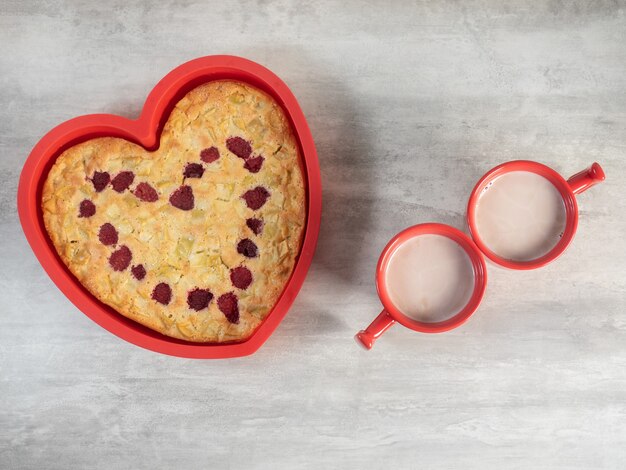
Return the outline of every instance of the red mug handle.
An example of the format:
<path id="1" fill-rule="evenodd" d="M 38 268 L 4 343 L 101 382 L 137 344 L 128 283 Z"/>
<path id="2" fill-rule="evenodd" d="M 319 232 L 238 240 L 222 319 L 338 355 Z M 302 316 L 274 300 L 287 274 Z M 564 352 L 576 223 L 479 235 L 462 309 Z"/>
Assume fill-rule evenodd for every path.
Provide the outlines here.
<path id="1" fill-rule="evenodd" d="M 396 322 L 386 310 L 383 310 L 366 329 L 358 332 L 355 336 L 355 340 L 366 349 L 371 349 L 375 341 Z"/>
<path id="2" fill-rule="evenodd" d="M 599 164 L 595 162 L 588 168 L 570 177 L 567 181 L 574 194 L 579 194 L 605 179 L 605 173 Z"/>

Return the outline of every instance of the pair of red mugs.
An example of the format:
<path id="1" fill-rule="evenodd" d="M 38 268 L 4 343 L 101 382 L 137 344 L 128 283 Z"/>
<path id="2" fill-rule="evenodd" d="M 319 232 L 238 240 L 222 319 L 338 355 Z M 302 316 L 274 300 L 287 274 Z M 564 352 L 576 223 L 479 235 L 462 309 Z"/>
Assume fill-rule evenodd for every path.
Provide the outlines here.
<path id="1" fill-rule="evenodd" d="M 553 261 L 563 253 L 574 237 L 578 223 L 578 206 L 575 196 L 605 179 L 604 171 L 597 162 L 566 180 L 551 168 L 536 162 L 521 160 L 507 162 L 492 169 L 481 178 L 474 188 L 469 199 L 467 210 L 467 221 L 471 237 L 453 227 L 437 223 L 428 223 L 416 225 L 408 228 L 393 237 L 384 249 L 379 259 L 376 271 L 376 286 L 384 309 L 365 330 L 361 330 L 355 337 L 358 342 L 367 349 L 371 348 L 376 340 L 388 329 L 397 322 L 413 330 L 425 333 L 436 333 L 448 331 L 462 325 L 475 312 L 482 300 L 487 282 L 487 270 L 484 255 L 496 264 L 509 269 L 520 270 L 536 269 Z M 528 261 L 514 261 L 500 257 L 486 246 L 478 233 L 476 219 L 476 209 L 482 189 L 504 174 L 517 171 L 532 172 L 545 178 L 555 187 L 562 199 L 565 210 L 565 228 L 559 241 L 549 252 L 539 258 Z M 413 237 L 426 234 L 444 236 L 457 243 L 468 256 L 471 263 L 474 277 L 474 285 L 472 294 L 463 308 L 453 316 L 443 321 L 433 322 L 418 321 L 403 314 L 391 301 L 386 273 L 392 256 L 400 246 Z"/>

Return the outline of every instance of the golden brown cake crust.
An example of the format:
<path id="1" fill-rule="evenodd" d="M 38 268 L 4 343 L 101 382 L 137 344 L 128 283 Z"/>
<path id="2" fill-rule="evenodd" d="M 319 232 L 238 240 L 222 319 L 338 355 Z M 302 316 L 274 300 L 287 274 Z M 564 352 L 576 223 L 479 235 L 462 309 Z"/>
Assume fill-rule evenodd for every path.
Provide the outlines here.
<path id="1" fill-rule="evenodd" d="M 123 315 L 168 336 L 196 342 L 218 342 L 242 340 L 250 336 L 275 305 L 293 270 L 300 248 L 305 219 L 305 191 L 298 145 L 283 110 L 270 96 L 246 84 L 232 81 L 213 81 L 195 88 L 177 103 L 163 129 L 159 149 L 153 152 L 122 139 L 109 137 L 92 139 L 64 151 L 52 167 L 43 188 L 42 205 L 45 227 L 60 257 L 80 282 L 97 298 Z M 128 189 L 118 193 L 110 183 L 98 193 L 92 180 L 94 172 L 108 172 L 112 179 L 122 171 L 133 171 L 134 180 Z M 255 168 L 227 148 L 227 139 L 239 136 L 252 145 L 252 158 L 261 155 L 264 159 L 258 172 L 249 171 Z M 194 198 L 194 209 L 182 210 L 170 204 L 170 196 L 183 185 L 191 187 Z M 231 292 L 238 298 L 239 322 L 230 321 L 218 306 L 218 297 Z M 188 305 L 188 293 L 196 288 L 209 290 L 213 296 L 207 307 L 196 311 Z M 264 205 L 256 210 L 251 209 L 241 195 L 258 186 L 270 193 Z M 129 266 L 120 271 L 112 269 L 110 256 L 125 245 L 133 256 Z M 248 268 L 252 275 L 252 283 L 245 289 L 234 287 L 230 270 L 240 266 Z M 100 228 L 107 223 L 112 223 L 119 237 L 115 245 L 106 246 L 99 239 Z M 171 301 L 166 306 L 153 299 L 153 291 L 159 282 L 171 286 Z M 137 197 L 137 185 L 147 183 L 158 192 L 158 201 L 148 203 Z M 238 243 L 247 238 L 259 249 L 256 257 L 248 257 L 238 251 Z M 201 164 L 204 171 L 201 177 L 183 177 L 187 163 Z M 219 158 L 209 163 L 201 160 L 201 151 L 212 147 L 219 151 Z M 96 214 L 81 217 L 79 209 L 83 200 L 92 201 Z M 248 218 L 258 218 L 264 223 L 258 235 L 245 223 Z M 138 281 L 130 269 L 140 264 L 145 268 L 146 276 Z"/>

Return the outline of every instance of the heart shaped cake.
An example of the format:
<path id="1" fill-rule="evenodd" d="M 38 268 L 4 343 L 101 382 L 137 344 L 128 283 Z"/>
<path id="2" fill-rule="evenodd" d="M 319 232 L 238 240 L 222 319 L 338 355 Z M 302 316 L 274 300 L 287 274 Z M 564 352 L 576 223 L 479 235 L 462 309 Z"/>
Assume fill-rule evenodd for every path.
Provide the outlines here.
<path id="1" fill-rule="evenodd" d="M 176 104 L 163 128 L 159 148 L 152 152 L 121 138 L 105 137 L 85 141 L 64 151 L 52 166 L 43 187 L 42 206 L 45 227 L 61 259 L 84 287 L 100 300 L 123 315 L 168 336 L 196 342 L 222 342 L 244 340 L 254 332 L 278 300 L 291 275 L 300 249 L 305 220 L 305 192 L 298 145 L 282 108 L 269 95 L 247 84 L 225 80 L 206 83 L 192 90 Z"/>

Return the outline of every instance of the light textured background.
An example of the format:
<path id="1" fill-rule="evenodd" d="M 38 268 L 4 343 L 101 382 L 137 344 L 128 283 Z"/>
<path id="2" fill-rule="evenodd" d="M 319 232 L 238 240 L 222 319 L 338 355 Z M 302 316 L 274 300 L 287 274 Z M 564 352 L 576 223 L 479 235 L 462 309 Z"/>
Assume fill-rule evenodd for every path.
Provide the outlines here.
<path id="1" fill-rule="evenodd" d="M 626 8 L 625 2 L 454 2 L 194 2 L 181 0 L 157 2 L 0 1 L 0 468 L 308 468 L 623 469 L 626 461 Z M 107 111 L 135 118 L 149 90 L 169 70 L 192 57 L 229 52 L 267 65 L 287 82 L 300 101 L 314 134 L 322 164 L 325 208 L 318 250 L 311 272 L 291 312 L 263 348 L 252 357 L 222 361 L 191 361 L 162 356 L 124 343 L 89 320 L 64 298 L 40 268 L 24 239 L 16 216 L 15 195 L 20 168 L 37 139 L 59 122 L 81 114 Z M 351 337 L 380 311 L 372 277 L 379 252 L 394 233 L 416 222 L 439 221 L 463 227 L 465 203 L 476 180 L 493 165 L 518 157 L 546 162 L 567 176 L 597 160 L 603 164 L 609 179 L 580 197 L 580 229 L 571 247 L 559 261 L 537 272 L 508 272 L 492 268 L 485 303 L 466 326 L 444 335 L 424 336 L 396 326 L 368 353 L 357 348 Z"/>

